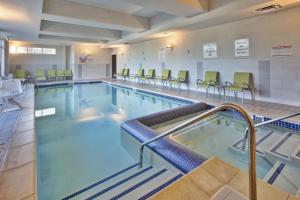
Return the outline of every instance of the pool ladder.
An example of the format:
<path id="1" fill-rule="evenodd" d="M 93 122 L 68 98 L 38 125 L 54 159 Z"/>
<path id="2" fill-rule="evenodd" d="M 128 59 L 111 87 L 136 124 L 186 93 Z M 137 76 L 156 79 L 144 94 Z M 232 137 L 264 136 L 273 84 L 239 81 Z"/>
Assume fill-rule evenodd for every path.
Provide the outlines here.
<path id="1" fill-rule="evenodd" d="M 213 108 L 203 113 L 198 116 L 194 117 L 190 120 L 183 123 L 147 141 L 141 144 L 140 149 L 140 157 L 139 164 L 141 168 L 143 165 L 143 155 L 144 147 L 149 144 L 159 139 L 169 135 L 189 126 L 199 121 L 212 115 L 225 110 L 228 109 L 234 110 L 241 114 L 244 118 L 248 125 L 245 138 L 247 141 L 248 135 L 248 131 L 250 134 L 250 144 L 249 149 L 250 147 L 249 156 L 249 199 L 252 200 L 257 200 L 257 196 L 256 175 L 256 149 L 255 130 L 254 123 L 250 115 L 243 108 L 236 104 L 232 103 L 225 103 L 221 105 Z"/>

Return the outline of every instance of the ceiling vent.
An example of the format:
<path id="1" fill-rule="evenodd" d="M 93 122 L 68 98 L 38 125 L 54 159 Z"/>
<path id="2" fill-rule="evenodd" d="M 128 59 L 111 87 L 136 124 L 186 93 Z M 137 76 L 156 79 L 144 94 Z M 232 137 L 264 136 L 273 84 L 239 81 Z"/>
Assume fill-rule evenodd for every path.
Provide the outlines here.
<path id="1" fill-rule="evenodd" d="M 283 9 L 283 6 L 279 4 L 275 4 L 267 6 L 257 9 L 256 12 L 258 12 L 260 14 L 268 13 L 280 10 L 282 7 Z"/>

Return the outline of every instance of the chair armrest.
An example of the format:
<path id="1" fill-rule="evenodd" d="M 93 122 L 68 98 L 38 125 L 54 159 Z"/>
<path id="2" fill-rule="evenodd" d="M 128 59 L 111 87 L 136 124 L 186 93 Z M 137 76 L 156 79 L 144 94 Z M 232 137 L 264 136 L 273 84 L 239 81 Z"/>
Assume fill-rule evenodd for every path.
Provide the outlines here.
<path id="1" fill-rule="evenodd" d="M 243 84 L 242 82 L 242 88 L 247 88 L 248 89 L 249 88 L 249 84 L 248 84 L 244 82 Z"/>
<path id="2" fill-rule="evenodd" d="M 196 82 L 196 84 L 202 84 L 204 81 L 201 79 L 197 79 Z"/>
<path id="3" fill-rule="evenodd" d="M 230 82 L 228 81 L 227 81 L 225 83 L 225 87 L 232 86 L 234 85 Z"/>
<path id="4" fill-rule="evenodd" d="M 216 82 L 211 80 L 209 80 L 209 85 L 216 85 Z"/>

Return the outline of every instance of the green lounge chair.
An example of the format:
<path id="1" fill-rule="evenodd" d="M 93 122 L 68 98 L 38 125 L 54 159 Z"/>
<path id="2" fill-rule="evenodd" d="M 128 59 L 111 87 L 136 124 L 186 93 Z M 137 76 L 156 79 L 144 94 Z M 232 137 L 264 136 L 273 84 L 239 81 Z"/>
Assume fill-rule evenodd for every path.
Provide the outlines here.
<path id="1" fill-rule="evenodd" d="M 122 76 L 124 79 L 125 81 L 127 77 L 128 79 L 130 75 L 129 72 L 129 68 L 124 68 Z"/>
<path id="2" fill-rule="evenodd" d="M 67 79 L 71 79 L 72 81 L 73 74 L 72 73 L 72 69 L 65 69 L 64 72 L 66 80 Z"/>
<path id="3" fill-rule="evenodd" d="M 255 90 L 254 85 L 254 81 L 252 73 L 244 72 L 235 72 L 234 75 L 234 79 L 233 83 L 231 83 L 227 81 L 225 83 L 225 91 L 233 91 L 236 98 L 238 92 L 242 92 L 242 102 L 244 99 L 244 92 L 245 90 L 249 90 L 253 101 L 255 97 L 254 94 Z"/>
<path id="4" fill-rule="evenodd" d="M 215 90 L 216 86 L 220 84 L 219 72 L 215 71 L 206 71 L 205 74 L 204 80 L 199 79 L 198 78 L 196 82 L 197 88 L 205 88 L 206 90 L 206 94 L 208 94 L 208 91 L 210 87 L 213 87 L 215 92 Z"/>
<path id="5" fill-rule="evenodd" d="M 50 79 L 55 80 L 56 78 L 56 71 L 54 69 L 50 69 L 49 71 L 48 69 L 47 75 L 47 79 L 50 80 Z"/>
<path id="6" fill-rule="evenodd" d="M 59 79 L 64 79 L 65 78 L 65 74 L 63 69 L 59 69 L 57 70 L 56 71 L 56 79 L 61 78 Z"/>
<path id="7" fill-rule="evenodd" d="M 144 69 L 143 68 L 139 68 L 137 72 L 137 74 L 131 75 L 131 78 L 135 79 L 139 79 L 138 80 L 139 83 L 141 79 L 144 75 Z"/>
<path id="8" fill-rule="evenodd" d="M 177 78 L 170 78 L 169 84 L 170 82 L 170 88 L 172 88 L 172 84 L 173 85 L 177 84 L 178 85 L 178 89 L 180 89 L 181 84 L 185 84 L 188 90 L 189 83 L 188 72 L 187 70 L 180 70 L 178 73 Z"/>
<path id="9" fill-rule="evenodd" d="M 47 80 L 46 75 L 44 70 L 40 69 L 37 69 L 39 70 L 36 70 L 36 75 L 35 73 L 36 77 L 36 81 L 46 81 Z"/>
<path id="10" fill-rule="evenodd" d="M 23 83 L 25 82 L 26 78 L 26 71 L 22 69 L 16 69 L 15 74 L 15 78 L 18 79 Z"/>
<path id="11" fill-rule="evenodd" d="M 150 85 L 150 81 L 153 80 L 155 85 L 155 69 L 149 69 L 148 68 L 147 73 L 143 78 L 142 76 L 142 81 L 144 81 L 148 80 L 148 81 Z"/>
<path id="12" fill-rule="evenodd" d="M 161 77 L 157 77 L 156 79 L 161 81 L 162 85 L 166 84 L 167 86 L 167 83 L 169 80 L 171 76 L 171 70 L 169 69 L 163 69 L 162 72 Z"/>

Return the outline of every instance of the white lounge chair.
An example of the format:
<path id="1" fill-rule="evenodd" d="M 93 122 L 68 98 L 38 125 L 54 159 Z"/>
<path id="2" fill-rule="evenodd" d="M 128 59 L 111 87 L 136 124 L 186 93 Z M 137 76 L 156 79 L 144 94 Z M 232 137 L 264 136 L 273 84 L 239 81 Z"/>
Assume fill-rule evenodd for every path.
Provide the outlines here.
<path id="1" fill-rule="evenodd" d="M 16 79 L 12 79 L 10 80 L 0 80 L 0 97 L 1 103 L 0 101 L 1 107 L 2 107 L 0 111 L 3 112 L 5 112 L 17 110 L 22 108 L 22 105 L 13 98 L 15 98 L 23 93 L 22 85 L 20 80 Z"/>

